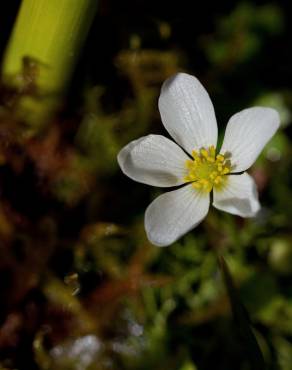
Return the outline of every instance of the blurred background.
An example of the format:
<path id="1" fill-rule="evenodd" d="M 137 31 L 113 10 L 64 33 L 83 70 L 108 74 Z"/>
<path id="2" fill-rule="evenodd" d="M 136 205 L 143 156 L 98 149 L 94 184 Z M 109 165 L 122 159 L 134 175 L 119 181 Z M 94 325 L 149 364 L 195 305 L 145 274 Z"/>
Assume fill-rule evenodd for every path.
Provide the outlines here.
<path id="1" fill-rule="evenodd" d="M 292 369 L 292 193 L 291 120 L 292 98 L 291 8 L 289 1 L 225 1 L 211 2 L 132 0 L 51 0 L 12 0 L 2 6 L 0 17 L 1 86 L 0 95 L 0 370 L 31 370 L 207 370 Z M 254 220 L 243 219 L 212 209 L 205 221 L 196 229 L 168 248 L 155 248 L 146 239 L 143 223 L 144 208 L 162 191 L 133 181 L 121 174 L 116 161 L 117 152 L 131 140 L 150 133 L 167 135 L 160 121 L 157 103 L 161 85 L 166 78 L 179 71 L 185 71 L 198 77 L 208 91 L 214 104 L 221 136 L 230 116 L 240 110 L 255 105 L 269 106 L 277 109 L 281 117 L 281 127 L 250 171 L 258 185 L 262 210 Z M 232 314 L 226 287 L 222 278 L 214 250 L 222 254 L 227 261 L 238 297 L 248 311 L 260 352 L 249 338 L 247 319 Z M 263 356 L 267 367 L 260 366 L 259 353 Z"/>

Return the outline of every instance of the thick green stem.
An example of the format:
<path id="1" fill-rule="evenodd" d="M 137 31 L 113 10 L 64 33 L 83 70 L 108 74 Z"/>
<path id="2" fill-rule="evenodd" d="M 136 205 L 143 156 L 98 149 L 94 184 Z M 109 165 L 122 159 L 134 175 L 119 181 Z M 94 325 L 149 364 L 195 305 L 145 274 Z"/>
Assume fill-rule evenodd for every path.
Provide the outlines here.
<path id="1" fill-rule="evenodd" d="M 23 64 L 25 60 L 34 60 L 38 66 L 37 84 L 43 92 L 51 94 L 62 93 L 66 87 L 68 81 L 77 58 L 80 47 L 85 38 L 95 12 L 97 0 L 23 0 L 17 18 L 12 35 L 9 41 L 4 58 L 2 74 L 5 81 L 23 70 Z"/>

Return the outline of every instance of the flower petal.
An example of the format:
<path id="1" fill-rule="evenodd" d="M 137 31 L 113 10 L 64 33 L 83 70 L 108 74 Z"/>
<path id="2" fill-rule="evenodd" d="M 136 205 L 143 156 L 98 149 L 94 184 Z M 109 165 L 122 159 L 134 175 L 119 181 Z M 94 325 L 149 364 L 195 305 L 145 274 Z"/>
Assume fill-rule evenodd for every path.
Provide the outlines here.
<path id="1" fill-rule="evenodd" d="M 209 96 L 206 90 L 196 78 L 190 75 L 183 73 L 179 73 L 164 82 L 159 99 L 159 108 L 162 121 L 166 129 L 176 142 L 181 146 L 189 153 L 202 147 L 208 147 L 212 145 L 216 147 L 218 130 L 217 129 L 217 124 L 213 106 Z"/>
<path id="2" fill-rule="evenodd" d="M 238 215 L 242 217 L 254 217 L 260 208 L 256 186 L 256 185 L 252 177 L 246 173 L 239 175 L 229 175 L 227 184 L 223 189 L 219 191 L 214 189 L 214 195 L 213 206 L 218 209 L 225 211 L 232 214 Z"/>
<path id="3" fill-rule="evenodd" d="M 277 111 L 271 108 L 257 107 L 241 110 L 240 112 L 232 116 L 228 122 L 222 147 L 220 153 L 230 152 L 231 156 L 231 162 L 234 167 L 232 172 L 240 172 L 246 170 L 253 164 L 264 147 L 274 134 L 278 128 L 280 123 L 279 115 Z"/>
<path id="4" fill-rule="evenodd" d="M 157 246 L 167 246 L 174 242 L 201 222 L 206 215 L 208 211 L 210 203 L 210 198 L 209 194 L 203 194 L 194 189 L 191 184 L 189 184 L 181 188 L 164 194 L 155 199 L 148 207 L 145 213 L 145 227 L 147 236 L 151 243 Z"/>
<path id="5" fill-rule="evenodd" d="M 159 135 L 149 135 L 131 142 L 120 151 L 118 155 L 118 162 L 123 172 L 132 179 L 136 181 L 150 185 L 161 187 L 167 187 L 180 185 L 184 183 L 184 176 L 186 176 L 187 172 L 185 165 L 186 160 L 190 158 L 186 154 L 177 144 L 163 136 Z"/>

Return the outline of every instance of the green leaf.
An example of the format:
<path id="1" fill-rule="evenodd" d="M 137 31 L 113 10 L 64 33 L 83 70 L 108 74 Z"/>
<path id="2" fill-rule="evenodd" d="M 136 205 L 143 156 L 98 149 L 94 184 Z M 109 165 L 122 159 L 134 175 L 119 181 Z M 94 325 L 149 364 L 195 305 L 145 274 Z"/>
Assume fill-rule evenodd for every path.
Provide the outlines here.
<path id="1" fill-rule="evenodd" d="M 239 338 L 242 344 L 247 359 L 249 362 L 251 370 L 265 370 L 266 368 L 263 356 L 254 334 L 251 327 L 251 324 L 247 310 L 245 308 L 239 299 L 233 282 L 231 274 L 225 261 L 223 257 L 219 255 L 219 263 L 229 298 L 231 306 L 232 312 Z"/>

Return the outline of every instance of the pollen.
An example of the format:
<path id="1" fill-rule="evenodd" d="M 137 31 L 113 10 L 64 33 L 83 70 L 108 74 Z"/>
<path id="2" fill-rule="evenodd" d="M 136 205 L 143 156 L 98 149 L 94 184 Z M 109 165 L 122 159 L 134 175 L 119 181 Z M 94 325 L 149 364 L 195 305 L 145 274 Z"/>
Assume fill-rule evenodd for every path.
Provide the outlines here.
<path id="1" fill-rule="evenodd" d="M 216 154 L 215 146 L 211 146 L 207 148 L 202 148 L 198 151 L 194 150 L 192 151 L 192 155 L 193 159 L 190 159 L 186 161 L 185 165 L 188 171 L 187 177 L 186 175 L 184 179 L 187 182 L 191 182 L 193 187 L 204 192 L 210 192 L 214 188 L 218 190 L 222 189 L 225 185 L 227 181 L 227 176 L 231 171 L 231 163 L 227 156 L 222 154 Z"/>

